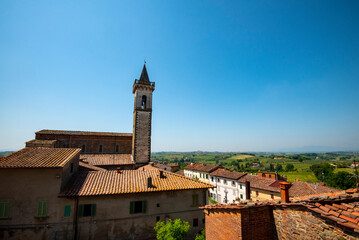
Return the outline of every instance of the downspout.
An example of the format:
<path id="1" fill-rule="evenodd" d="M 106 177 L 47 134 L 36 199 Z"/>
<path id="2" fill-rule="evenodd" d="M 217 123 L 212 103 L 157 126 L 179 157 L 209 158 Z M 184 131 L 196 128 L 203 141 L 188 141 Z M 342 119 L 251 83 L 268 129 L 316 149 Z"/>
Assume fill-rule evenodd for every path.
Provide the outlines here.
<path id="1" fill-rule="evenodd" d="M 78 238 L 78 197 L 76 197 L 75 200 L 74 218 L 73 225 L 74 235 L 73 240 L 77 240 Z"/>

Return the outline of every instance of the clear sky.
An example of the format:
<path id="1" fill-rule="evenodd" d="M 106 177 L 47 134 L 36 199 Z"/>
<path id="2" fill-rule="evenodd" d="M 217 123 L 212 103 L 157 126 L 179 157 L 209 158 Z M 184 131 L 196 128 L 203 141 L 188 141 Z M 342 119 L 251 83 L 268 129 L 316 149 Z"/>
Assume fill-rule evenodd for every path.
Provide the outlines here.
<path id="1" fill-rule="evenodd" d="M 183 1 L 33 1 L 0 1 L 0 149 L 13 150 L 23 148 L 24 142 L 34 138 L 34 132 L 43 129 L 132 132 L 133 110 L 132 84 L 135 78 L 139 78 L 145 58 L 150 80 L 156 82 L 153 104 L 152 151 L 190 151 L 194 150 L 225 151 L 270 151 L 307 146 L 323 146 L 359 149 L 359 1 Z"/>

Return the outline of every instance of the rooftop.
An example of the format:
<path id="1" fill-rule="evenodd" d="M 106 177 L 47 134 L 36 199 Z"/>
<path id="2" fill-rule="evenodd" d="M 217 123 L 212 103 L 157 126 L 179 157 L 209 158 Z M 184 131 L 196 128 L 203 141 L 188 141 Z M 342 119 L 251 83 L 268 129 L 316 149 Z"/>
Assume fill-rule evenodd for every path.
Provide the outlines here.
<path id="1" fill-rule="evenodd" d="M 342 190 L 329 187 L 320 184 L 316 184 L 304 182 L 297 180 L 292 183 L 292 185 L 289 189 L 289 196 L 292 197 L 296 197 L 312 195 L 317 194 L 330 193 L 337 192 L 341 192 Z"/>
<path id="2" fill-rule="evenodd" d="M 79 166 L 84 168 L 90 171 L 107 171 L 106 169 L 91 165 L 80 161 L 79 164 Z"/>
<path id="3" fill-rule="evenodd" d="M 183 169 L 188 170 L 193 170 L 197 171 L 210 173 L 211 172 L 217 169 L 222 165 L 218 164 L 216 165 L 212 164 L 196 163 L 192 163 L 188 165 Z"/>
<path id="4" fill-rule="evenodd" d="M 0 159 L 0 168 L 55 168 L 62 167 L 70 160 L 80 153 L 81 149 L 71 148 L 24 148 L 20 150 Z"/>
<path id="5" fill-rule="evenodd" d="M 135 163 L 132 159 L 131 154 L 82 154 L 81 153 L 80 158 L 82 161 L 91 165 L 98 166 L 123 165 L 128 165 L 135 164 Z"/>
<path id="6" fill-rule="evenodd" d="M 209 174 L 212 176 L 221 177 L 225 178 L 232 179 L 236 180 L 246 175 L 248 173 L 241 172 L 237 172 L 231 171 L 227 169 L 223 168 L 219 168 L 211 173 Z"/>
<path id="7" fill-rule="evenodd" d="M 169 172 L 163 171 L 164 178 L 160 178 L 160 170 L 154 170 L 123 170 L 118 173 L 117 171 L 101 171 L 79 172 L 64 191 L 59 195 L 64 197 L 87 196 L 110 195 L 124 194 L 141 193 L 150 192 L 169 191 L 193 189 L 204 189 L 213 187 L 215 186 L 193 179 Z M 152 177 L 152 183 L 151 187 L 148 187 L 148 178 Z"/>
<path id="8" fill-rule="evenodd" d="M 40 144 L 47 145 L 51 145 L 57 142 L 57 140 L 42 140 L 34 139 L 26 142 L 27 143 L 35 144 L 42 145 Z"/>
<path id="9" fill-rule="evenodd" d="M 75 135 L 80 136 L 78 135 L 83 135 L 104 136 L 125 136 L 132 137 L 132 133 L 125 133 L 107 132 L 97 132 L 81 131 L 77 131 L 59 130 L 41 130 L 35 133 L 38 134 L 45 134 L 64 135 Z"/>

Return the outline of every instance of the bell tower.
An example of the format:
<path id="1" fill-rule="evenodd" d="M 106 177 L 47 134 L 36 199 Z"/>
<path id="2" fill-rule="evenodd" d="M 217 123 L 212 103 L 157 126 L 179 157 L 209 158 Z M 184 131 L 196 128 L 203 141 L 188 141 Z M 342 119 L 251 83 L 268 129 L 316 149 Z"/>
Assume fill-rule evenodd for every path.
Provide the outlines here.
<path id="1" fill-rule="evenodd" d="M 151 147 L 151 129 L 152 107 L 152 93 L 155 89 L 155 82 L 151 82 L 150 83 L 145 63 L 139 80 L 135 79 L 133 86 L 134 102 L 134 113 L 133 128 L 132 149 L 132 153 L 133 159 L 136 163 L 141 164 L 145 164 L 150 161 Z"/>

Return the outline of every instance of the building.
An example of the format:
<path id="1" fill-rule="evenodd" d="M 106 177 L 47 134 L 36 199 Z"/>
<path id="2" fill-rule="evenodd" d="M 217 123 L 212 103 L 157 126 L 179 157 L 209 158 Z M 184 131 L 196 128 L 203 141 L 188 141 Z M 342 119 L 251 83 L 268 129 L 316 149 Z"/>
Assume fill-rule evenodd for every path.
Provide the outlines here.
<path id="1" fill-rule="evenodd" d="M 139 79 L 135 79 L 132 89 L 134 96 L 133 131 L 133 133 L 100 132 L 53 130 L 41 130 L 35 133 L 35 139 L 30 141 L 26 142 L 26 147 L 72 148 L 80 148 L 83 155 L 91 154 L 91 156 L 81 156 L 81 159 L 87 159 L 88 164 L 96 166 L 103 166 L 108 169 L 116 169 L 117 167 L 125 169 L 133 169 L 135 165 L 139 166 L 147 164 L 150 160 L 151 146 L 151 130 L 152 108 L 152 94 L 155 89 L 155 83 L 149 81 L 146 65 L 144 65 Z M 95 162 L 98 164 L 93 164 Z"/>
<path id="2" fill-rule="evenodd" d="M 204 227 L 204 213 L 197 207 L 206 205 L 209 185 L 200 181 L 158 169 L 124 170 L 79 171 L 79 160 L 81 149 L 65 148 L 26 148 L 0 159 L 0 182 L 2 191 L 0 193 L 0 239 L 107 239 L 150 239 L 155 237 L 154 227 L 157 221 L 162 220 L 179 218 L 191 224 L 191 231 L 188 236 L 193 236 Z"/>
<path id="3" fill-rule="evenodd" d="M 247 173 L 231 171 L 227 169 L 223 168 L 218 168 L 218 169 L 209 174 L 210 181 L 209 182 L 210 184 L 215 186 L 215 188 L 210 189 L 210 197 L 216 201 L 220 203 L 233 203 L 237 201 L 246 199 L 246 189 L 245 184 L 238 181 L 241 178 L 248 174 Z"/>
<path id="4" fill-rule="evenodd" d="M 292 240 L 297 239 L 346 239 L 353 240 L 359 238 L 359 195 L 356 189 L 334 193 L 306 196 L 308 197 L 294 198 L 290 203 L 288 189 L 285 184 L 281 184 L 282 196 L 281 201 L 253 202 L 237 204 L 221 205 L 210 205 L 203 207 L 206 217 L 206 240 L 244 239 L 253 240 L 260 239 L 267 240 L 288 239 Z"/>
<path id="5" fill-rule="evenodd" d="M 212 164 L 196 163 L 192 163 L 184 167 L 184 174 L 185 176 L 193 178 L 198 179 L 204 182 L 209 183 L 209 174 L 217 169 L 222 165 L 218 164 L 216 165 Z"/>

